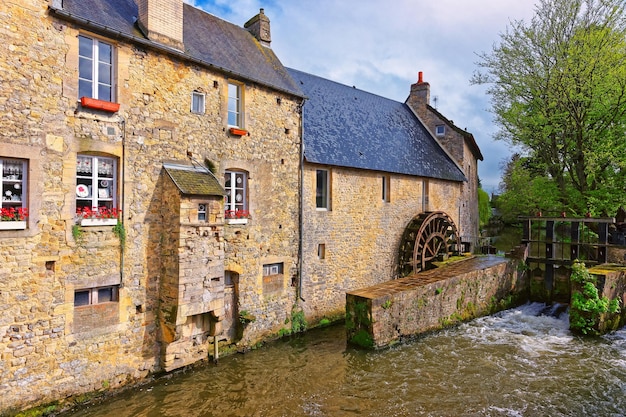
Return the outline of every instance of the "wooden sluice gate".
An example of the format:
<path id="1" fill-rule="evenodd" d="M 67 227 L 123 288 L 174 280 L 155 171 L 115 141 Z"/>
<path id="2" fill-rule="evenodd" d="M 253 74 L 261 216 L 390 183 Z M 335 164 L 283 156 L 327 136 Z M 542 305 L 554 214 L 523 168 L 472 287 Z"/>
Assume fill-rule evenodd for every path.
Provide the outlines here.
<path id="1" fill-rule="evenodd" d="M 524 302 L 528 299 L 528 279 L 522 259 L 516 259 L 491 256 L 474 256 L 439 267 L 373 286 L 348 292 L 346 296 L 346 324 L 349 343 L 368 348 L 381 348 L 407 338 L 499 311 Z"/>

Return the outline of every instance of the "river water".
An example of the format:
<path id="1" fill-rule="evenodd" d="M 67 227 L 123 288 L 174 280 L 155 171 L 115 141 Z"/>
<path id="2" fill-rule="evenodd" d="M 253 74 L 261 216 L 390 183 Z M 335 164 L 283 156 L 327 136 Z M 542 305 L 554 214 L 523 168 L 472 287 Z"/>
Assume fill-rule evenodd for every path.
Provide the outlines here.
<path id="1" fill-rule="evenodd" d="M 211 364 L 175 374 L 66 415 L 71 416 L 173 416 L 221 417 L 284 416 L 559 416 L 626 416 L 626 329 L 598 339 L 583 339 L 569 333 L 567 313 L 555 317 L 555 310 L 533 303 L 405 342 L 385 350 L 369 352 L 347 347 L 344 329 L 341 325 L 311 331 L 302 336 L 271 343 L 255 351 L 221 358 L 217 365 Z"/>

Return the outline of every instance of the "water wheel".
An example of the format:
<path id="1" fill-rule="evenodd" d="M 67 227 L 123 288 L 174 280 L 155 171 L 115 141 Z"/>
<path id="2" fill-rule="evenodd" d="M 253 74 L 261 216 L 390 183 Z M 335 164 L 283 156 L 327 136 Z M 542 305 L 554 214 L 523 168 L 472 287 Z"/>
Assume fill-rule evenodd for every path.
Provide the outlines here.
<path id="1" fill-rule="evenodd" d="M 426 212 L 420 214 L 412 219 L 405 229 L 400 246 L 399 267 L 400 276 L 406 276 L 410 274 L 434 268 L 433 262 L 443 260 L 452 254 L 459 251 L 461 246 L 456 226 L 451 218 L 445 212 Z"/>

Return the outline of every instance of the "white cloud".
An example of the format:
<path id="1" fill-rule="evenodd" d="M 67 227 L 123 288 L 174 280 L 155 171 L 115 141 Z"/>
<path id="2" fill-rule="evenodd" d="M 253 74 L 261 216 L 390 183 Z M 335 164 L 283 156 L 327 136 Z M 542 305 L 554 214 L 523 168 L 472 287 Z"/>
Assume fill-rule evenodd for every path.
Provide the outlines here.
<path id="1" fill-rule="evenodd" d="M 485 158 L 479 165 L 479 175 L 486 191 L 496 191 L 500 178 L 499 165 L 510 153 L 509 145 L 499 142 L 494 142 L 492 138 L 496 128 L 493 124 L 484 87 L 470 85 L 469 80 L 476 67 L 477 53 L 488 52 L 512 20 L 530 20 L 534 12 L 534 3 L 529 0 L 396 0 L 392 2 L 377 0 L 260 1 L 256 0 L 189 0 L 210 13 L 241 26 L 263 7 L 271 22 L 272 48 L 286 66 L 324 77 L 399 101 L 404 101 L 408 95 L 411 84 L 416 82 L 418 72 L 423 71 L 425 80 L 431 85 L 431 105 L 437 96 L 437 109 L 457 125 L 473 133 Z"/>

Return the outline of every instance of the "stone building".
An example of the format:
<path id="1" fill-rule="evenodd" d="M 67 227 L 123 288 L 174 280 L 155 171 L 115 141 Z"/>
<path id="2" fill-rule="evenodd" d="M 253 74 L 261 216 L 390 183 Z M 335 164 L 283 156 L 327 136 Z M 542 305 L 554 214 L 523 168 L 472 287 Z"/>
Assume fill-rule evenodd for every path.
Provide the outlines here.
<path id="1" fill-rule="evenodd" d="M 464 206 L 476 205 L 477 196 L 467 197 L 463 194 L 466 178 L 460 164 L 441 146 L 408 105 L 289 68 L 290 75 L 297 81 L 307 97 L 303 110 L 304 165 L 303 170 L 301 303 L 308 317 L 339 316 L 345 313 L 345 292 L 390 280 L 399 277 L 399 250 L 405 229 L 414 217 L 422 213 L 438 211 L 445 212 L 460 227 L 459 234 L 472 234 L 478 225 L 463 222 L 461 218 Z M 467 163 L 476 166 L 476 160 Z"/>
<path id="2" fill-rule="evenodd" d="M 245 346 L 276 334 L 288 319 L 295 301 L 298 270 L 300 179 L 300 106 L 304 96 L 270 48 L 269 20 L 262 11 L 241 28 L 177 0 L 22 0 L 0 4 L 0 47 L 1 107 L 0 162 L 3 218 L 0 233 L 0 412 L 126 383 L 156 371 L 173 369 L 208 357 L 214 337 L 224 343 L 237 343 L 238 314 L 245 309 L 254 318 L 239 342 Z"/>
<path id="3" fill-rule="evenodd" d="M 408 221 L 418 213 L 445 210 L 469 235 L 474 225 L 465 225 L 462 209 L 476 203 L 464 183 L 472 172 L 463 170 L 473 149 L 460 158 L 442 148 L 408 106 L 284 67 L 271 49 L 270 21 L 262 10 L 241 28 L 177 0 L 21 0 L 0 4 L 3 27 L 0 31 L 0 78 L 5 86 L 0 93 L 0 210 L 0 413 L 121 385 L 161 370 L 169 371 L 209 357 L 214 343 L 244 347 L 280 334 L 301 307 L 309 321 L 343 316 L 345 291 L 396 278 L 399 239 Z"/>
<path id="4" fill-rule="evenodd" d="M 462 184 L 459 211 L 459 227 L 462 232 L 461 240 L 465 244 L 467 251 L 473 251 L 477 246 L 480 235 L 479 228 L 479 218 L 477 198 L 479 185 L 478 174 L 478 160 L 483 160 L 483 156 L 472 134 L 466 130 L 461 129 L 430 105 L 430 83 L 423 81 L 423 73 L 419 71 L 417 83 L 411 85 L 410 94 L 406 102 L 415 112 L 436 139 L 463 170 L 467 180 Z"/>

